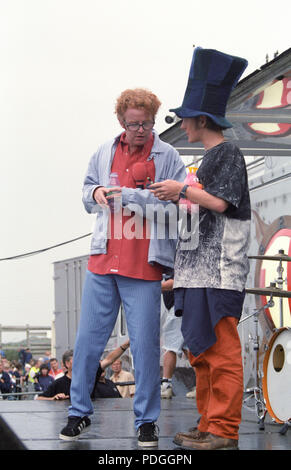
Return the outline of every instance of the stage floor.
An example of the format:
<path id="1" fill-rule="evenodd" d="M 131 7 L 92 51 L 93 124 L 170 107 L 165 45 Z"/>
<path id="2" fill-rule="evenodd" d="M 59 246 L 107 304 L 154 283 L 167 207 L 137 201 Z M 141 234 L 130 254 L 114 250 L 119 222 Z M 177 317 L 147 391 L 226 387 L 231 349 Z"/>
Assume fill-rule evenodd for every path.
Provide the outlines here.
<path id="1" fill-rule="evenodd" d="M 30 400 L 16 401 L 0 400 L 0 415 L 4 421 L 28 450 L 40 450 L 67 451 L 78 450 L 82 451 L 107 450 L 117 451 L 138 450 L 134 426 L 133 399 L 99 399 L 94 402 L 94 414 L 91 418 L 92 423 L 87 432 L 82 434 L 77 441 L 69 442 L 59 440 L 58 436 L 60 431 L 67 421 L 67 413 L 68 401 L 40 401 Z M 243 417 L 240 429 L 239 450 L 291 450 L 291 428 L 283 436 L 280 432 L 282 425 L 273 422 L 268 413 L 265 420 L 265 430 L 259 430 L 258 420 L 254 411 L 243 408 Z M 177 450 L 177 446 L 171 441 L 176 432 L 183 431 L 194 425 L 199 417 L 194 400 L 179 396 L 168 400 L 162 400 L 162 409 L 158 424 L 160 432 L 159 445 L 158 450 Z"/>

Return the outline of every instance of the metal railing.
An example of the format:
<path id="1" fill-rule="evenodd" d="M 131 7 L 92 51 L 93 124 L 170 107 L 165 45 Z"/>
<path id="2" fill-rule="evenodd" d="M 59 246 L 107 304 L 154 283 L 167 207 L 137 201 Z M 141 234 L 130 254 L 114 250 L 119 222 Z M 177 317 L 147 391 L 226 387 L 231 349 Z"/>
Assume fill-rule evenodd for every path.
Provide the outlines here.
<path id="1" fill-rule="evenodd" d="M 51 332 L 51 326 L 32 326 L 28 324 L 24 325 L 16 326 L 4 326 L 0 323 L 0 349 L 8 350 L 12 350 L 19 347 L 15 341 L 15 345 L 10 345 L 3 342 L 2 338 L 2 334 L 8 332 L 25 332 L 24 345 L 22 341 L 21 347 L 26 348 L 30 348 L 32 353 L 37 353 L 41 354 L 48 350 L 51 350 L 51 339 L 47 335 L 48 332 Z M 42 336 L 48 340 L 42 342 L 36 341 Z"/>

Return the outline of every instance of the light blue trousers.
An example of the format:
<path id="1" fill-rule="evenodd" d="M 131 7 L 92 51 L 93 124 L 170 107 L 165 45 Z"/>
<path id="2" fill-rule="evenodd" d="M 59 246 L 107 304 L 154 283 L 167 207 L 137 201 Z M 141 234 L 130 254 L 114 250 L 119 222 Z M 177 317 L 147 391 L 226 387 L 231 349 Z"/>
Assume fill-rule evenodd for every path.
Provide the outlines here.
<path id="1" fill-rule="evenodd" d="M 121 301 L 124 307 L 126 318 L 131 350 L 134 362 L 136 389 L 134 400 L 135 425 L 136 429 L 145 422 L 154 422 L 158 419 L 160 412 L 160 317 L 161 281 L 148 281 L 130 278 L 117 275 L 99 275 L 87 271 L 83 290 L 80 322 L 74 348 L 72 380 L 70 392 L 71 404 L 69 411 L 69 416 L 87 416 L 93 413 L 93 409 L 90 396 L 92 392 L 99 363 L 101 357 L 115 325 Z"/>

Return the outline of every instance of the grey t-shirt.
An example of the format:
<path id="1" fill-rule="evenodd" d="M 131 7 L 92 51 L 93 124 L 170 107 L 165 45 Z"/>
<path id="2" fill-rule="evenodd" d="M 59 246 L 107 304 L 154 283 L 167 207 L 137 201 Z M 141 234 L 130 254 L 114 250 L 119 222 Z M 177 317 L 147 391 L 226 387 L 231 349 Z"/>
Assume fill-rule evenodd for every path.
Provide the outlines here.
<path id="1" fill-rule="evenodd" d="M 249 264 L 247 253 L 249 244 L 251 211 L 246 167 L 244 158 L 239 148 L 230 142 L 224 142 L 207 151 L 197 172 L 197 176 L 205 191 L 230 203 L 227 210 L 222 214 L 199 206 L 199 239 L 197 248 L 191 250 L 183 249 L 183 245 L 180 240 L 178 243 L 175 264 L 174 288 L 182 287 L 186 288 L 205 287 L 228 289 L 242 291 L 245 287 L 246 280 L 249 270 Z"/>

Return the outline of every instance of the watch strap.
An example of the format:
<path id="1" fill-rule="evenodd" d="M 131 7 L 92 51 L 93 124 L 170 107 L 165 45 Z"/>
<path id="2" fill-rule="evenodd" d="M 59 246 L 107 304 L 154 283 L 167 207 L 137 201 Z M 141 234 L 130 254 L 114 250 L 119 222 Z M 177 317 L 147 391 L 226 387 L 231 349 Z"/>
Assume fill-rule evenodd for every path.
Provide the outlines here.
<path id="1" fill-rule="evenodd" d="M 182 189 L 180 193 L 179 197 L 182 198 L 186 199 L 186 194 L 187 188 L 190 186 L 187 184 L 185 184 Z"/>

